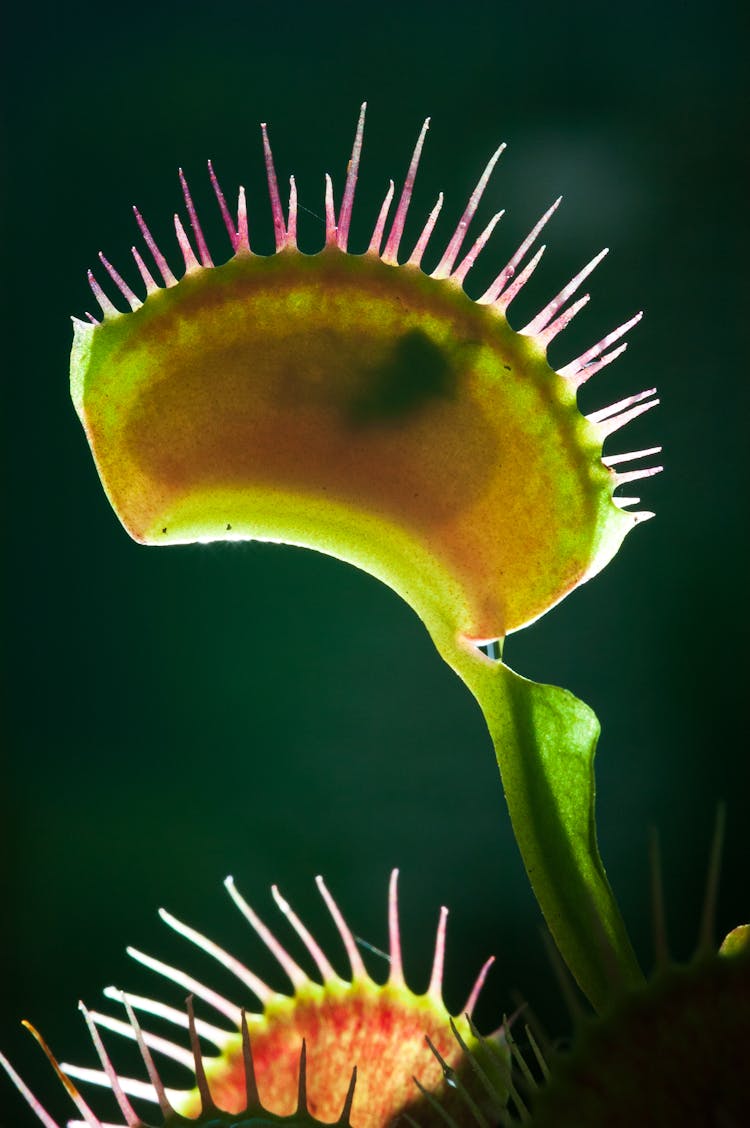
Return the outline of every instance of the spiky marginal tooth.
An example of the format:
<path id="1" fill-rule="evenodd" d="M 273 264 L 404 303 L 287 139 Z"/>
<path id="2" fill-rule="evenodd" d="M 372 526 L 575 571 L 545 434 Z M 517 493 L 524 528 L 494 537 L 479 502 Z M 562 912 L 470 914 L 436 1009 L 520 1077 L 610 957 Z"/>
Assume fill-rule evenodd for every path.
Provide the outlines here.
<path id="1" fill-rule="evenodd" d="M 353 982 L 367 980 L 367 972 L 353 936 L 336 902 L 328 890 L 323 878 L 319 874 L 316 878 L 316 883 L 337 928 L 348 957 Z"/>
<path id="2" fill-rule="evenodd" d="M 504 142 L 498 148 L 488 162 L 475 188 L 470 197 L 464 212 L 449 243 L 442 257 L 432 273 L 433 278 L 445 278 L 450 276 L 463 243 L 469 226 L 475 214 L 491 175 L 498 160 L 506 147 Z"/>
<path id="3" fill-rule="evenodd" d="M 277 905 L 302 941 L 316 965 L 324 983 L 333 983 L 341 980 L 326 957 L 320 946 L 291 907 L 289 903 L 281 894 L 277 886 L 272 885 L 272 895 Z"/>
<path id="4" fill-rule="evenodd" d="M 137 1018 L 133 1009 L 125 996 L 123 995 L 123 1002 L 133 1034 L 150 1081 L 156 1092 L 160 1110 L 166 1118 L 173 1116 L 175 1111 L 155 1064 Z"/>
<path id="5" fill-rule="evenodd" d="M 632 407 L 628 410 L 597 423 L 597 427 L 601 436 L 605 438 L 614 433 L 621 428 L 634 419 L 659 405 L 660 400 L 656 398 L 644 403 L 639 403 Z"/>
<path id="6" fill-rule="evenodd" d="M 238 236 L 222 189 L 217 176 L 213 167 L 212 160 L 207 161 L 209 176 L 233 251 L 237 252 Z"/>
<path id="7" fill-rule="evenodd" d="M 203 267 L 208 268 L 214 265 L 205 240 L 192 198 L 187 181 L 181 167 L 178 171 L 181 186 L 186 206 L 198 248 L 200 263 Z"/>
<path id="8" fill-rule="evenodd" d="M 405 265 L 411 265 L 420 268 L 423 255 L 442 207 L 444 199 L 444 194 L 440 191 L 435 205 L 430 213 L 422 231 L 408 260 Z"/>
<path id="9" fill-rule="evenodd" d="M 535 335 L 545 329 L 557 313 L 608 253 L 609 248 L 604 248 L 579 271 L 563 288 L 520 332 L 525 335 Z"/>
<path id="10" fill-rule="evenodd" d="M 492 306 L 504 314 L 512 302 L 518 295 L 532 275 L 540 261 L 546 249 L 546 245 L 542 244 L 534 256 L 524 268 L 495 300 Z"/>
<path id="11" fill-rule="evenodd" d="M 429 116 L 423 124 L 412 157 L 385 248 L 381 256 L 382 261 L 388 265 L 398 265 L 398 251 L 407 215 L 424 142 L 430 122 Z"/>
<path id="12" fill-rule="evenodd" d="M 355 193 L 362 149 L 365 118 L 367 103 L 362 102 L 352 150 L 347 170 L 347 174 L 337 226 L 337 244 L 340 250 L 346 252 L 348 248 L 348 241 L 354 197 Z"/>
<path id="13" fill-rule="evenodd" d="M 105 320 L 108 318 L 118 316 L 120 311 L 114 305 L 108 297 L 94 276 L 91 270 L 88 270 L 87 276 L 90 287 L 95 297 L 101 308 Z"/>
<path id="14" fill-rule="evenodd" d="M 446 930 L 448 911 L 446 907 L 442 906 L 440 911 L 434 951 L 432 970 L 429 985 L 427 989 L 427 995 L 437 1001 L 442 1001 L 442 990 L 445 952 Z"/>
<path id="15" fill-rule="evenodd" d="M 638 313 L 608 334 L 578 357 L 558 370 L 558 374 L 564 377 L 571 377 L 577 385 L 584 382 L 589 376 L 583 374 L 590 361 L 597 359 L 609 346 L 621 337 L 640 321 L 643 316 L 643 310 Z"/>
<path id="16" fill-rule="evenodd" d="M 637 460 L 662 453 L 662 446 L 655 446 L 646 449 L 614 455 L 603 456 L 602 461 L 607 467 L 613 467 L 620 464 Z"/>
<path id="17" fill-rule="evenodd" d="M 120 1003 L 126 999 L 133 1008 L 183 1028 L 187 1029 L 187 1017 L 185 1012 L 147 997 L 126 993 L 114 986 L 109 986 L 104 989 L 103 994 L 105 998 Z M 231 1032 L 215 1026 L 203 1020 L 197 1019 L 197 1028 L 200 1035 L 219 1049 L 223 1049 L 233 1036 Z"/>
<path id="18" fill-rule="evenodd" d="M 4 1054 L 0 1053 L 0 1064 L 39 1120 L 44 1128 L 59 1128 L 57 1122 L 51 1117 L 8 1060 Z"/>
<path id="19" fill-rule="evenodd" d="M 143 1034 L 144 1040 L 150 1049 L 190 1069 L 192 1068 L 192 1055 L 182 1047 L 160 1036 L 144 1030 Z M 121 1020 L 97 1011 L 90 1011 L 90 1017 L 99 1026 L 130 1040 L 134 1040 L 134 1033 L 131 1025 Z"/>
<path id="20" fill-rule="evenodd" d="M 120 1081 L 109 1056 L 106 1051 L 92 1015 L 81 1001 L 79 1003 L 79 1009 L 83 1015 L 91 1038 L 112 1092 L 129 1128 L 137 1128 L 141 1123 L 140 1117 L 136 1113 L 122 1088 Z"/>
<path id="21" fill-rule="evenodd" d="M 626 409 L 647 399 L 656 393 L 656 388 L 650 388 L 634 394 L 593 412 L 588 413 L 587 418 L 591 423 L 600 423 L 612 416 L 619 414 Z"/>
<path id="22" fill-rule="evenodd" d="M 461 1013 L 471 1017 L 480 993 L 484 985 L 488 973 L 495 961 L 495 957 L 491 956 L 485 962 L 480 971 L 473 985 L 466 1002 L 461 1010 Z"/>
<path id="23" fill-rule="evenodd" d="M 192 995 L 186 999 L 189 1027 L 189 1037 L 193 1058 L 196 1083 L 201 1103 L 201 1116 L 218 1111 L 212 1096 L 203 1062 L 200 1044 L 196 1029 Z"/>
<path id="24" fill-rule="evenodd" d="M 295 177 L 290 175 L 289 203 L 286 246 L 293 250 L 297 250 L 297 237 L 298 205 L 296 181 Z"/>
<path id="25" fill-rule="evenodd" d="M 238 192 L 238 213 L 236 254 L 242 253 L 251 254 L 251 249 L 249 239 L 249 235 L 247 209 L 246 195 L 244 187 L 240 186 Z"/>
<path id="26" fill-rule="evenodd" d="M 268 135 L 266 123 L 261 123 L 261 128 L 263 143 L 266 172 L 273 219 L 276 249 L 278 253 L 286 244 L 286 230 L 280 198 L 276 171 Z"/>
<path id="27" fill-rule="evenodd" d="M 273 995 L 272 990 L 238 960 L 201 933 L 180 921 L 165 909 L 161 908 L 158 913 L 162 920 L 175 931 L 208 954 L 234 975 L 254 993 L 261 1003 L 266 1003 Z"/>
<path id="28" fill-rule="evenodd" d="M 177 285 L 177 279 L 171 270 L 164 255 L 163 255 L 137 207 L 133 205 L 133 210 L 136 222 L 158 268 L 165 286 L 172 287 Z"/>
<path id="29" fill-rule="evenodd" d="M 147 295 L 150 295 L 157 292 L 159 288 L 151 273 L 146 266 L 144 261 L 137 248 L 132 245 L 131 252 L 145 286 Z"/>
<path id="30" fill-rule="evenodd" d="M 294 988 L 298 989 L 306 983 L 308 978 L 306 974 L 262 921 L 236 888 L 233 877 L 228 876 L 224 883 L 227 890 L 236 906 L 277 960 L 289 978 Z"/>
<path id="31" fill-rule="evenodd" d="M 504 208 L 493 215 L 470 249 L 453 272 L 451 276 L 455 283 L 462 283 L 473 266 L 489 239 L 496 225 L 505 213 Z"/>
<path id="32" fill-rule="evenodd" d="M 389 180 L 389 186 L 378 214 L 371 239 L 369 244 L 367 253 L 379 257 L 386 221 L 394 195 L 395 189 L 394 180 Z"/>
<path id="33" fill-rule="evenodd" d="M 394 986 L 403 987 L 405 983 L 404 979 L 401 946 L 398 899 L 398 882 L 399 870 L 395 867 L 391 874 L 389 885 L 388 900 L 389 959 L 390 963 L 389 983 Z"/>
<path id="34" fill-rule="evenodd" d="M 21 1023 L 29 1030 L 47 1057 L 58 1078 L 66 1090 L 70 1098 L 84 1118 L 85 1123 L 91 1128 L 103 1128 L 100 1122 L 84 1099 L 71 1079 L 64 1074 L 55 1056 L 42 1036 L 31 1023 L 25 1021 Z"/>
<path id="35" fill-rule="evenodd" d="M 199 997 L 228 1019 L 236 1026 L 239 1021 L 240 1011 L 238 1007 L 216 992 L 200 983 L 192 977 L 177 969 L 143 953 L 132 947 L 127 947 L 127 952 L 133 959 Z"/>
<path id="36" fill-rule="evenodd" d="M 116 269 L 115 269 L 100 250 L 98 257 L 103 265 L 129 305 L 133 312 L 142 306 L 142 302 L 127 284 Z"/>
<path id="37" fill-rule="evenodd" d="M 527 253 L 536 241 L 539 234 L 559 206 L 563 197 L 559 197 L 543 215 L 520 245 L 506 265 L 496 277 L 484 293 L 477 300 L 479 304 L 493 304 L 499 297 L 504 287 L 515 274 L 518 267 Z"/>
<path id="38" fill-rule="evenodd" d="M 69 1076 L 77 1081 L 104 1088 L 111 1088 L 110 1079 L 104 1070 L 82 1067 L 66 1062 L 61 1062 L 61 1069 Z M 158 1097 L 155 1088 L 149 1083 L 136 1078 L 118 1075 L 118 1082 L 122 1091 L 126 1096 L 149 1102 L 154 1105 L 158 1104 Z M 174 1090 L 173 1094 L 179 1099 L 183 1094 L 178 1090 Z"/>
<path id="39" fill-rule="evenodd" d="M 546 346 L 550 344 L 553 339 L 568 326 L 580 310 L 584 308 L 588 303 L 590 299 L 590 294 L 586 293 L 565 310 L 542 330 L 535 334 L 538 342 Z"/>
<path id="40" fill-rule="evenodd" d="M 191 245 L 179 215 L 175 214 L 173 217 L 176 237 L 182 253 L 185 267 L 185 272 L 189 275 L 194 273 L 201 269 L 201 265 Z"/>
<path id="41" fill-rule="evenodd" d="M 656 466 L 629 471 L 622 473 L 617 473 L 616 476 L 618 486 L 630 482 L 654 476 L 662 472 L 664 467 L 660 465 Z"/>
<path id="42" fill-rule="evenodd" d="M 330 174 L 325 173 L 325 192 L 324 196 L 325 204 L 325 246 L 337 246 L 337 233 L 335 209 L 333 195 L 333 186 Z"/>
<path id="43" fill-rule="evenodd" d="M 605 354 L 598 359 L 591 362 L 573 376 L 566 377 L 575 389 L 581 386 L 600 370 L 611 363 L 626 351 L 628 346 L 626 341 L 616 348 Z"/>

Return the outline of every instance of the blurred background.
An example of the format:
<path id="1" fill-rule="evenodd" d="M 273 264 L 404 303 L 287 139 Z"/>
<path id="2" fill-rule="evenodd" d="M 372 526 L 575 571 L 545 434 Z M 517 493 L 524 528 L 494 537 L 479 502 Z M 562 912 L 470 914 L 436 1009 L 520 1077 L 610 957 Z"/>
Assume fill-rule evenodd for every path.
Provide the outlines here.
<path id="1" fill-rule="evenodd" d="M 217 259 L 229 251 L 204 170 L 211 156 L 228 194 L 248 186 L 256 248 L 273 248 L 257 123 L 268 120 L 280 177 L 296 173 L 302 204 L 301 243 L 310 252 L 322 244 L 323 172 L 331 171 L 340 198 L 359 103 L 370 107 L 351 245 L 363 250 L 389 176 L 402 179 L 421 120 L 433 116 L 404 246 L 409 246 L 440 188 L 447 195 L 434 246 L 449 235 L 485 162 L 500 140 L 509 142 L 476 224 L 507 208 L 471 286 L 476 295 L 558 193 L 566 200 L 548 229 L 549 252 L 510 318 L 518 327 L 603 245 L 613 249 L 590 283 L 592 303 L 555 345 L 551 359 L 560 365 L 640 308 L 647 310 L 625 356 L 582 391 L 585 411 L 657 384 L 663 405 L 611 441 L 612 452 L 663 443 L 666 472 L 638 492 L 658 517 L 634 533 L 609 568 L 531 629 L 507 641 L 506 660 L 522 674 L 567 686 L 596 709 L 604 727 L 597 760 L 599 838 L 608 872 L 645 965 L 651 961 L 647 841 L 652 825 L 661 833 L 671 938 L 676 957 L 688 958 L 694 944 L 716 804 L 728 802 L 728 830 L 717 922 L 723 932 L 750 916 L 747 870 L 747 513 L 746 228 L 739 6 L 731 3 L 479 4 L 181 3 L 101 7 L 73 0 L 65 5 L 18 5 L 6 14 L 4 227 L 6 727 L 2 780 L 2 1046 L 60 1122 L 72 1111 L 19 1019 L 38 1022 L 62 1058 L 94 1064 L 76 1000 L 96 1006 L 107 983 L 180 1001 L 123 953 L 128 942 L 238 993 L 155 916 L 160 904 L 207 932 L 284 990 L 284 980 L 231 905 L 220 883 L 228 872 L 264 917 L 288 935 L 268 894 L 274 881 L 342 962 L 312 877 L 323 872 L 359 937 L 384 946 L 387 872 L 400 865 L 407 977 L 418 990 L 426 986 L 438 906 L 450 906 L 445 998 L 457 1010 L 486 955 L 498 956 L 477 1016 L 486 1030 L 525 996 L 553 1035 L 569 1025 L 541 938 L 541 921 L 511 834 L 489 739 L 476 703 L 438 656 L 412 611 L 380 583 L 338 562 L 298 550 L 255 544 L 149 550 L 130 542 L 108 506 L 67 393 L 70 314 L 94 308 L 84 275 L 100 248 L 128 276 L 135 201 L 176 262 L 170 215 L 181 204 L 176 169 L 185 166 Z M 37 1123 L 9 1085 L 0 1081 L 0 1125 L 9 1128 Z"/>

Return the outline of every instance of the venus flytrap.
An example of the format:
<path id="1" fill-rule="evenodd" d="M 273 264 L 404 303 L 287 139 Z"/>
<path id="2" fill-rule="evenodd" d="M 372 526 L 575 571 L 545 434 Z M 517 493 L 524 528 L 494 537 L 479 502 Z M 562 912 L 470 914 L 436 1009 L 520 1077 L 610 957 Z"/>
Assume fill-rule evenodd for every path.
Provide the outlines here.
<path id="1" fill-rule="evenodd" d="M 442 655 L 476 695 L 491 731 L 515 832 L 534 890 L 565 959 L 595 1007 L 606 1004 L 612 960 L 626 985 L 641 977 L 598 853 L 594 825 L 593 759 L 599 725 L 591 711 L 565 691 L 527 681 L 482 655 L 477 644 L 498 639 L 534 620 L 610 561 L 626 534 L 650 513 L 629 510 L 639 499 L 616 497 L 618 486 L 657 472 L 656 465 L 621 471 L 613 466 L 653 456 L 659 448 L 602 459 L 604 439 L 656 404 L 653 388 L 585 417 L 576 406 L 576 389 L 622 352 L 632 318 L 557 372 L 546 363 L 547 346 L 589 299 L 575 296 L 604 253 L 595 257 L 519 332 L 511 329 L 504 315 L 542 257 L 537 238 L 559 202 L 552 205 L 477 301 L 469 299 L 462 286 L 502 212 L 470 243 L 467 232 L 504 145 L 493 154 L 435 268 L 427 275 L 420 268 L 443 195 L 409 255 L 402 251 L 403 233 L 428 122 L 423 126 L 392 218 L 393 186 L 389 187 L 365 254 L 350 253 L 349 232 L 363 143 L 363 106 L 338 210 L 329 176 L 325 191 L 326 243 L 316 255 L 297 248 L 297 195 L 293 177 L 285 212 L 266 128 L 263 140 L 277 251 L 268 258 L 253 253 L 245 192 L 231 213 L 212 166 L 209 172 L 233 253 L 228 262 L 215 267 L 185 177 L 179 174 L 192 236 L 174 216 L 184 266 L 180 282 L 138 211 L 135 215 L 160 283 L 134 247 L 145 303 L 102 255 L 113 293 L 131 308 L 122 314 L 91 273 L 89 277 L 103 317 L 76 321 L 70 387 L 106 491 L 122 523 L 136 540 L 151 545 L 246 539 L 282 541 L 327 552 L 369 571 L 400 593 L 421 617 Z"/>
<path id="2" fill-rule="evenodd" d="M 70 389 L 108 497 L 129 534 L 147 546 L 250 539 L 300 544 L 348 561 L 391 585 L 419 614 L 441 655 L 477 697 L 493 741 L 515 834 L 533 887 L 561 954 L 594 1007 L 606 1011 L 615 992 L 638 989 L 643 979 L 598 853 L 595 830 L 593 761 L 599 727 L 592 710 L 563 689 L 530 682 L 481 650 L 533 621 L 608 563 L 629 531 L 652 514 L 631 509 L 639 500 L 617 496 L 618 487 L 655 473 L 657 448 L 603 457 L 605 438 L 656 404 L 653 388 L 584 417 L 576 406 L 576 389 L 621 354 L 638 313 L 556 372 L 546 361 L 546 348 L 589 299 L 577 293 L 605 252 L 595 257 L 519 331 L 511 329 L 505 313 L 540 261 L 539 235 L 560 201 L 553 204 L 476 301 L 462 287 L 503 213 L 471 239 L 468 232 L 503 146 L 491 158 L 435 267 L 426 274 L 421 265 L 443 200 L 441 193 L 410 253 L 401 244 L 428 122 L 422 128 L 398 200 L 391 181 L 365 253 L 350 252 L 349 233 L 364 139 L 363 105 L 340 202 L 326 177 L 324 247 L 311 256 L 298 249 L 295 178 L 284 208 L 266 128 L 263 139 L 276 249 L 267 258 L 252 251 L 252 212 L 242 189 L 232 211 L 210 163 L 208 171 L 229 239 L 229 261 L 215 267 L 184 174 L 179 172 L 188 221 L 174 220 L 183 265 L 176 273 L 136 209 L 143 246 L 132 251 L 140 281 L 138 294 L 102 254 L 109 290 L 88 275 L 102 315 L 75 320 Z M 241 1125 L 289 1117 L 376 1128 L 407 1112 L 416 1096 L 411 1075 L 426 1078 L 420 1123 L 497 1124 L 515 1108 L 504 1035 L 491 1043 L 493 1080 L 486 1084 L 469 1068 L 483 1045 L 460 1014 L 451 1033 L 441 996 L 442 938 L 426 997 L 417 997 L 403 985 L 391 902 L 391 976 L 385 988 L 371 983 L 343 919 L 325 894 L 351 963 L 351 980 L 341 981 L 305 929 L 288 913 L 323 980 L 313 984 L 248 908 L 245 915 L 290 976 L 294 1001 L 279 998 L 238 961 L 166 914 L 166 921 L 233 971 L 263 1006 L 254 1016 L 182 972 L 150 960 L 153 968 L 221 1012 L 232 1028 L 222 1032 L 164 1003 L 121 996 L 128 1022 L 87 1014 L 102 1070 L 65 1067 L 66 1074 L 112 1088 L 127 1128 L 144 1124 L 129 1097 L 144 1097 L 158 1106 L 162 1124 Z M 96 1031 L 101 1024 L 138 1041 L 148 1080 L 119 1078 Z M 187 1095 L 164 1089 L 150 1049 L 176 1057 L 194 1074 Z M 189 1050 L 140 1031 L 138 1008 L 188 1030 Z M 383 1058 L 383 1005 L 390 992 L 406 1025 L 387 1019 L 393 1037 Z M 103 1125 L 69 1080 L 68 1088 L 90 1128 Z M 281 1022 L 287 1042 L 267 1052 L 266 1025 Z M 220 1058 L 202 1064 L 199 1037 L 212 1039 Z M 46 1128 L 56 1124 L 12 1073 Z M 334 996 L 342 1006 L 335 1022 L 325 1009 Z M 300 1018 L 308 1003 L 317 1018 L 310 1029 Z M 355 1088 L 348 1089 L 353 1065 L 360 1070 Z"/>

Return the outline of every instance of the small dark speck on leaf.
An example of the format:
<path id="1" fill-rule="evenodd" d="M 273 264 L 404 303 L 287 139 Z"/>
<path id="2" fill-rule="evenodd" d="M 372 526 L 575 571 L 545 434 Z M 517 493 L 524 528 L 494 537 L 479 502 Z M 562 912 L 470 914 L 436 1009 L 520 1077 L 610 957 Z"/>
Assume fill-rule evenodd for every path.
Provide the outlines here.
<path id="1" fill-rule="evenodd" d="M 162 529 L 162 533 L 165 534 L 166 534 L 167 530 L 167 528 L 165 527 Z"/>
<path id="2" fill-rule="evenodd" d="M 230 531 L 232 527 L 231 524 L 227 524 L 226 527 L 226 531 Z"/>
<path id="3" fill-rule="evenodd" d="M 503 367 L 508 371 L 512 371 L 511 366 L 507 364 L 504 364 Z"/>

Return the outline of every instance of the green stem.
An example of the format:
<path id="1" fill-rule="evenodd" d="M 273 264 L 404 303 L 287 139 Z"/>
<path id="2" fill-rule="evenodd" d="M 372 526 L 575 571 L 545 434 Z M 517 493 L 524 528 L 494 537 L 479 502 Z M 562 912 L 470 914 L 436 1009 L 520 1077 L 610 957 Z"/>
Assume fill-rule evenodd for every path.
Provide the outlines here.
<path id="1" fill-rule="evenodd" d="M 608 880 L 597 847 L 594 806 L 595 794 L 593 762 L 600 726 L 593 711 L 566 690 L 525 680 L 499 661 L 491 661 L 474 647 L 446 634 L 435 638 L 439 651 L 476 697 L 485 717 L 493 741 L 513 828 L 531 884 L 556 944 L 578 984 L 598 1011 L 604 1010 L 615 992 L 641 985 L 643 977 Z"/>

